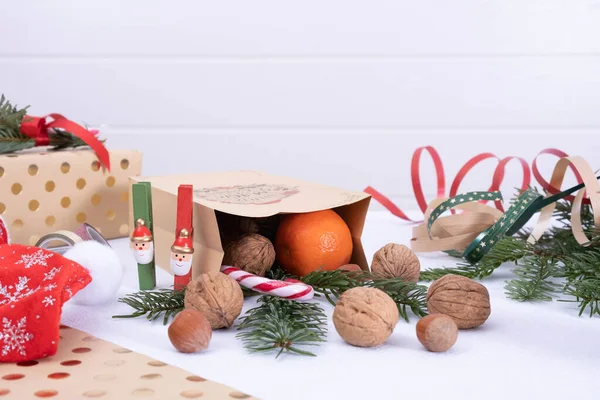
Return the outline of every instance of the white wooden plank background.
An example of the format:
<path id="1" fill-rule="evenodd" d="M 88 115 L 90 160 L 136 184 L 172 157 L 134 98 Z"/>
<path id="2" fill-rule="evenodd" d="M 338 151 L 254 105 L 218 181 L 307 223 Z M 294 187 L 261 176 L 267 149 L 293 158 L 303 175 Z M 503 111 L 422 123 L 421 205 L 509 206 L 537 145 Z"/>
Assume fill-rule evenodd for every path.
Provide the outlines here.
<path id="1" fill-rule="evenodd" d="M 111 147 L 135 147 L 146 154 L 145 174 L 201 170 L 255 168 L 360 190 L 370 183 L 394 198 L 410 199 L 411 193 L 408 171 L 411 153 L 417 146 L 433 144 L 441 151 L 450 179 L 468 158 L 480 151 L 493 151 L 500 156 L 519 155 L 531 160 L 542 147 L 560 147 L 571 154 L 582 154 L 594 164 L 600 147 L 600 0 L 506 0 L 502 1 L 462 0 L 447 2 L 397 0 L 280 2 L 271 0 L 216 2 L 202 1 L 51 1 L 7 2 L 0 4 L 0 91 L 21 105 L 31 104 L 31 114 L 59 112 L 102 129 Z M 487 185 L 493 167 L 491 162 L 467 180 L 465 188 Z M 507 191 L 519 182 L 519 167 L 509 167 Z M 544 171 L 548 174 L 553 160 L 547 157 Z"/>
<path id="2" fill-rule="evenodd" d="M 2 29 L 14 33 L 14 39 L 0 42 L 0 53 L 26 55 L 57 55 L 138 56 L 149 55 L 210 56 L 225 55 L 258 57 L 267 56 L 328 56 L 351 55 L 369 56 L 446 55 L 471 54 L 478 56 L 501 55 L 587 54 L 600 52 L 600 43 L 597 39 L 600 4 L 597 0 L 459 0 L 448 2 L 427 0 L 419 1 L 397 0 L 306 0 L 299 2 L 284 2 L 275 0 L 231 1 L 186 0 L 182 1 L 130 0 L 81 1 L 71 0 L 35 1 L 25 0 L 2 5 Z"/>

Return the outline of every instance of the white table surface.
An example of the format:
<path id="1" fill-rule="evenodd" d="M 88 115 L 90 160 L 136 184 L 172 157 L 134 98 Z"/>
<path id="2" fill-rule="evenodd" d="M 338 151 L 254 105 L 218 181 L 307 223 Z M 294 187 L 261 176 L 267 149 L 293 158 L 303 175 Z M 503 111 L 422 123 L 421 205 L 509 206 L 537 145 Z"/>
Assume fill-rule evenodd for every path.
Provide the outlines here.
<path id="1" fill-rule="evenodd" d="M 557 302 L 538 304 L 516 302 L 505 297 L 503 286 L 511 275 L 509 266 L 503 266 L 491 277 L 483 281 L 491 296 L 491 317 L 482 327 L 469 331 L 461 331 L 456 345 L 446 353 L 428 353 L 418 342 L 415 332 L 416 316 L 408 323 L 401 320 L 390 338 L 382 347 L 369 349 L 355 348 L 342 341 L 330 320 L 328 342 L 312 349 L 318 357 L 284 355 L 276 360 L 273 354 L 255 355 L 247 353 L 235 336 L 235 330 L 215 331 L 208 350 L 194 355 L 183 355 L 173 348 L 167 336 L 167 327 L 160 322 L 151 323 L 144 319 L 112 319 L 113 315 L 131 312 L 128 306 L 115 302 L 99 307 L 85 307 L 66 303 L 61 322 L 107 340 L 265 400 L 347 399 L 535 399 L 600 398 L 600 318 L 578 317 L 575 304 Z M 412 226 L 383 211 L 372 211 L 368 215 L 363 236 L 364 249 L 369 260 L 377 249 L 389 242 L 408 244 Z M 111 242 L 127 268 L 119 296 L 137 291 L 137 269 L 125 238 Z M 453 260 L 441 253 L 419 254 L 422 268 L 453 265 Z M 159 288 L 172 284 L 172 276 L 157 268 Z M 333 309 L 324 299 L 321 303 L 330 317 Z M 255 304 L 255 299 L 247 299 L 244 306 L 245 311 Z"/>

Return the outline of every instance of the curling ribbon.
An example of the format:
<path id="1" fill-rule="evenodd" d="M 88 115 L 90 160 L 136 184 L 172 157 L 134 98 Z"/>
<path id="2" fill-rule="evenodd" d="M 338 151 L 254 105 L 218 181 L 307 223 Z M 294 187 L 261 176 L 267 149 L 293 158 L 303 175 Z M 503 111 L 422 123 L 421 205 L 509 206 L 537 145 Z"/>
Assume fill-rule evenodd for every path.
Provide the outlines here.
<path id="1" fill-rule="evenodd" d="M 94 133 L 89 131 L 83 127 L 59 114 L 52 113 L 44 117 L 39 117 L 25 116 L 20 126 L 21 133 L 35 140 L 35 146 L 49 146 L 50 140 L 48 129 L 55 128 L 61 128 L 76 136 L 86 143 L 96 154 L 100 162 L 110 171 L 110 159 L 108 151 Z M 52 121 L 48 122 L 48 117 L 52 118 Z"/>
<path id="2" fill-rule="evenodd" d="M 535 243 L 546 231 L 550 223 L 556 203 L 560 199 L 572 197 L 571 194 L 578 191 L 572 202 L 571 219 L 571 230 L 577 242 L 584 247 L 591 244 L 583 228 L 581 220 L 581 204 L 587 191 L 593 214 L 595 227 L 600 227 L 600 184 L 591 167 L 581 156 L 572 157 L 562 157 L 555 166 L 550 182 L 546 185 L 559 192 L 545 197 L 532 189 L 525 190 L 511 205 L 506 212 L 495 216 L 492 224 L 482 229 L 474 224 L 473 219 L 477 217 L 477 213 L 468 213 L 440 218 L 441 215 L 453 208 L 474 208 L 473 202 L 489 198 L 495 201 L 501 201 L 501 192 L 470 192 L 448 199 L 432 202 L 426 212 L 427 223 L 413 229 L 412 249 L 416 251 L 463 250 L 463 258 L 472 263 L 477 262 L 501 240 L 516 233 L 541 209 L 540 215 L 528 239 L 529 243 Z M 561 192 L 560 188 L 564 179 L 567 168 L 571 168 L 581 183 Z M 476 235 L 465 248 L 471 237 L 451 232 L 445 228 L 450 227 L 450 218 L 455 218 L 452 222 L 467 229 L 469 235 Z"/>
<path id="3" fill-rule="evenodd" d="M 462 166 L 454 178 L 450 187 L 448 198 L 455 197 L 463 180 L 473 168 L 483 161 L 490 159 L 496 159 L 498 163 L 493 175 L 491 184 L 488 191 L 498 191 L 504 179 L 506 166 L 510 161 L 515 160 L 519 161 L 522 167 L 523 173 L 523 179 L 520 188 L 525 191 L 528 188 L 531 181 L 531 170 L 527 161 L 520 157 L 509 156 L 501 159 L 492 153 L 482 153 L 473 157 Z M 442 160 L 437 151 L 431 146 L 418 147 L 413 154 L 411 164 L 411 180 L 416 201 L 422 213 L 425 214 L 428 204 L 422 189 L 420 167 L 420 162 L 421 154 L 425 151 L 429 153 L 431 157 L 436 171 L 437 187 L 437 198 L 444 198 L 446 189 L 445 186 L 445 174 Z M 363 192 L 370 194 L 373 199 L 381 204 L 394 215 L 404 220 L 416 223 L 424 222 L 409 218 L 401 209 L 388 198 L 369 185 Z M 554 149 L 548 149 L 539 154 L 553 154 L 561 151 Z M 495 205 L 498 210 L 503 211 L 503 207 L 500 201 L 496 201 Z M 537 173 L 536 178 L 541 179 L 537 166 L 534 161 Z"/>

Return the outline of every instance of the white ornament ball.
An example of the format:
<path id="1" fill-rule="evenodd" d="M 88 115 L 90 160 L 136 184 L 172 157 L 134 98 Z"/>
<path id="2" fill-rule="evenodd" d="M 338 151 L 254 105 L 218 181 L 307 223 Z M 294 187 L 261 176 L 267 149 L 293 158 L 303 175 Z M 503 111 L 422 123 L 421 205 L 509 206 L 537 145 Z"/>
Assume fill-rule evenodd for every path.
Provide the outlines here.
<path id="1" fill-rule="evenodd" d="M 89 270 L 92 280 L 87 286 L 76 294 L 72 299 L 75 304 L 86 305 L 96 305 L 103 304 L 115 299 L 124 274 L 123 266 L 116 252 L 110 247 L 94 241 L 85 241 L 76 244 L 63 254 L 64 257 L 78 263 Z"/>

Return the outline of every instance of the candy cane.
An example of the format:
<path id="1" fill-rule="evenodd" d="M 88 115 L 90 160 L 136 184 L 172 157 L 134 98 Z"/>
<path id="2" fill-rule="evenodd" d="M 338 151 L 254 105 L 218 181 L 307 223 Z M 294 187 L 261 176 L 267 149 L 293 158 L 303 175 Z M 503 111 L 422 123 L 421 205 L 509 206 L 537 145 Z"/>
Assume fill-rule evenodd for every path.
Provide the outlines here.
<path id="1" fill-rule="evenodd" d="M 283 281 L 269 279 L 252 274 L 235 267 L 227 266 L 221 266 L 221 272 L 234 278 L 240 285 L 258 292 L 293 300 L 309 300 L 313 298 L 314 294 L 314 289 L 310 286 L 296 280 L 290 279 Z"/>

